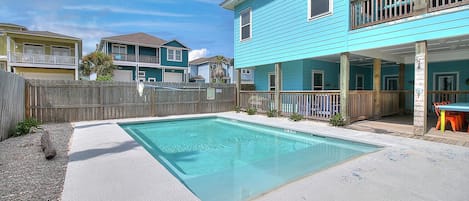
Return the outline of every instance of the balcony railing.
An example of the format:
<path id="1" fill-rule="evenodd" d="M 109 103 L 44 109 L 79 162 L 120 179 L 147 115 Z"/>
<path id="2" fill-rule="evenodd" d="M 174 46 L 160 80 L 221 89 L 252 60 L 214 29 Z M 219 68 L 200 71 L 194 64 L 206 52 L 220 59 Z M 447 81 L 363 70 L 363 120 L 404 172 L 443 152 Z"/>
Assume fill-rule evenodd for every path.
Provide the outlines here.
<path id="1" fill-rule="evenodd" d="M 132 54 L 123 54 L 113 53 L 111 54 L 114 61 L 121 61 L 136 62 L 136 55 Z M 139 55 L 139 57 L 138 61 L 144 63 L 153 63 L 158 64 L 159 62 L 159 57 L 155 56 Z"/>
<path id="2" fill-rule="evenodd" d="M 159 62 L 159 57 L 155 56 L 149 56 L 143 55 L 139 55 L 139 62 L 146 63 L 154 63 L 158 64 Z"/>
<path id="3" fill-rule="evenodd" d="M 124 61 L 135 62 L 136 60 L 136 56 L 132 54 L 126 54 L 112 53 L 111 55 L 114 61 Z"/>
<path id="4" fill-rule="evenodd" d="M 364 27 L 400 19 L 423 14 L 423 13 L 432 12 L 455 7 L 467 4 L 469 4 L 469 0 L 356 0 L 351 2 L 351 28 L 356 29 Z"/>
<path id="5" fill-rule="evenodd" d="M 56 55 L 36 54 L 32 54 L 14 53 L 10 53 L 10 58 L 12 63 L 20 63 L 39 64 L 60 65 L 76 65 L 75 61 L 76 61 L 74 56 L 60 56 Z"/>

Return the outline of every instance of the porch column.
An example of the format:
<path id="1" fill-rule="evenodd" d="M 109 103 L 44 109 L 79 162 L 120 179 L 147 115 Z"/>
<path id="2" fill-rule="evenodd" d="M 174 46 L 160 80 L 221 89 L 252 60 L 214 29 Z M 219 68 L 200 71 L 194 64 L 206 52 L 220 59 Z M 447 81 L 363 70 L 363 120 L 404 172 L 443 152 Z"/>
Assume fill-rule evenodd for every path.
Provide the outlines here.
<path id="1" fill-rule="evenodd" d="M 373 101 L 373 119 L 380 119 L 381 117 L 381 59 L 377 59 L 375 58 L 373 62 L 373 93 Z"/>
<path id="2" fill-rule="evenodd" d="M 414 127 L 413 132 L 414 130 L 414 135 L 423 135 L 426 133 L 427 123 L 427 74 L 428 70 L 427 57 L 427 41 L 420 41 L 416 43 L 415 50 L 416 54 L 415 59 L 415 67 L 414 90 L 414 119 L 413 123 Z"/>
<path id="3" fill-rule="evenodd" d="M 74 57 L 75 61 L 74 59 L 75 63 L 75 80 L 78 80 L 79 78 L 79 73 L 78 75 L 79 67 L 78 60 L 79 56 L 78 53 L 79 55 L 78 50 L 78 44 L 76 41 L 74 45 L 75 49 L 75 54 L 74 52 L 75 59 Z"/>
<path id="4" fill-rule="evenodd" d="M 139 82 L 139 55 L 138 57 L 139 53 L 139 46 L 135 45 L 135 49 L 134 53 L 135 52 L 136 72 L 136 81 Z M 129 59 L 128 56 L 127 54 L 127 59 Z"/>
<path id="5" fill-rule="evenodd" d="M 276 110 L 280 113 L 281 111 L 280 93 L 281 89 L 281 63 L 276 63 L 275 66 L 275 93 L 274 97 Z"/>
<path id="6" fill-rule="evenodd" d="M 341 53 L 340 58 L 340 113 L 341 115 L 344 119 L 347 125 L 348 124 L 350 123 L 350 117 L 348 109 L 349 97 L 349 90 L 350 74 L 349 53 Z"/>
<path id="7" fill-rule="evenodd" d="M 7 72 L 12 72 L 10 62 L 11 64 L 11 56 L 12 58 L 11 51 L 11 41 L 10 36 L 7 36 L 6 41 L 7 39 Z"/>
<path id="8" fill-rule="evenodd" d="M 240 99 L 241 83 L 241 69 L 237 69 L 236 72 L 237 72 L 236 89 L 236 104 L 239 108 L 241 106 L 240 103 Z"/>
<path id="9" fill-rule="evenodd" d="M 399 64 L 399 91 L 400 89 L 399 96 L 399 112 L 401 115 L 404 114 L 405 110 L 405 94 L 403 90 L 405 89 L 405 64 L 401 64 L 403 63 Z"/>

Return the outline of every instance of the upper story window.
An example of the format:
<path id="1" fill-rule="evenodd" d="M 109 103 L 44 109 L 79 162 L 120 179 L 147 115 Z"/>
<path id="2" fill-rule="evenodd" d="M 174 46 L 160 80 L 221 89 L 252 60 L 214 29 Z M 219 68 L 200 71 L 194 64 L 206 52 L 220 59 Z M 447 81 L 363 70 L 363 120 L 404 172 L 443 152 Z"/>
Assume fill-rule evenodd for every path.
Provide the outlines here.
<path id="1" fill-rule="evenodd" d="M 328 15 L 332 14 L 333 6 L 333 0 L 307 0 L 308 2 L 308 19 L 310 20 L 322 17 Z"/>
<path id="2" fill-rule="evenodd" d="M 23 48 L 24 54 L 44 54 L 45 50 L 44 52 L 44 47 L 43 45 L 29 44 L 24 44 Z"/>
<path id="3" fill-rule="evenodd" d="M 252 25 L 251 27 L 252 22 L 252 18 L 251 7 L 240 12 L 240 39 L 241 41 L 246 40 L 251 38 L 252 32 Z"/>
<path id="4" fill-rule="evenodd" d="M 117 54 L 126 54 L 127 52 L 127 47 L 126 45 L 114 44 L 112 46 L 112 53 Z"/>
<path id="5" fill-rule="evenodd" d="M 170 61 L 180 61 L 178 62 L 182 61 L 182 50 L 168 49 L 167 50 L 167 60 Z"/>

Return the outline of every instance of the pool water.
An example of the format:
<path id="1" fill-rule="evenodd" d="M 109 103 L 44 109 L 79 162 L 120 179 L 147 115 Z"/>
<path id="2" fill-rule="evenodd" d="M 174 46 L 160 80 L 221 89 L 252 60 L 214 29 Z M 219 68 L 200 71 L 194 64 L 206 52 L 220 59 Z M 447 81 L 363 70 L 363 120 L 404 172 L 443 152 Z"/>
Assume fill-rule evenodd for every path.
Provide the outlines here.
<path id="1" fill-rule="evenodd" d="M 260 195 L 289 182 L 348 159 L 367 153 L 375 151 L 380 147 L 371 145 L 302 133 L 294 131 L 248 123 L 240 121 L 214 117 L 208 118 L 189 119 L 130 124 L 122 124 L 121 127 L 143 146 L 174 175 L 202 200 L 213 201 L 225 200 L 230 201 L 246 200 Z"/>

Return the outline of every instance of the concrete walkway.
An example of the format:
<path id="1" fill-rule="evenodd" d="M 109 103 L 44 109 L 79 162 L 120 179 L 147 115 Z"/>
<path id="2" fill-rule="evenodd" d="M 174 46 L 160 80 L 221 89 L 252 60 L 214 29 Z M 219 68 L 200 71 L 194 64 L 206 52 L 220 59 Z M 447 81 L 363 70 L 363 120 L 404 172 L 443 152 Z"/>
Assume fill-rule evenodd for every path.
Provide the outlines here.
<path id="1" fill-rule="evenodd" d="M 310 121 L 293 122 L 283 118 L 269 118 L 259 115 L 250 116 L 243 113 L 230 112 L 215 114 L 219 116 L 269 125 L 334 137 L 376 144 L 384 146 L 382 150 L 335 166 L 292 182 L 255 199 L 258 200 L 415 200 L 469 200 L 469 194 L 467 190 L 469 183 L 469 148 L 420 140 L 347 129 L 330 127 L 326 123 Z M 62 200 L 198 200 L 194 195 L 116 124 L 116 120 L 110 121 L 88 122 L 75 123 L 74 131 Z M 148 118 L 117 121 L 121 122 L 164 119 L 178 117 L 167 117 L 165 118 Z M 208 115 L 186 115 L 181 117 L 206 116 Z"/>

